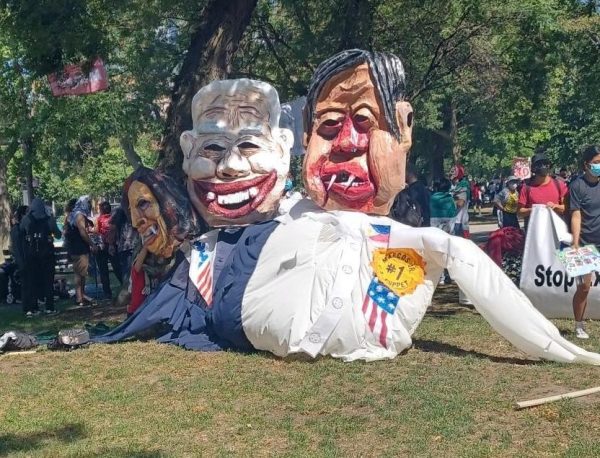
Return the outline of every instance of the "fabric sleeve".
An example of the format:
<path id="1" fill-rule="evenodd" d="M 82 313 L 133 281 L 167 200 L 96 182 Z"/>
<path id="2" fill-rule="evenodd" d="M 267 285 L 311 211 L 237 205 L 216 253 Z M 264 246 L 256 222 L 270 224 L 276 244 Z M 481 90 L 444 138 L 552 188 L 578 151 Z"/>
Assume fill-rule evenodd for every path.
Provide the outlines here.
<path id="1" fill-rule="evenodd" d="M 497 203 L 503 205 L 506 201 L 507 194 L 507 190 L 505 189 L 503 189 L 503 190 L 496 194 L 493 200 L 494 203 Z"/>
<path id="2" fill-rule="evenodd" d="M 579 181 L 575 181 L 570 187 L 569 192 L 569 206 L 570 210 L 581 210 L 581 201 Z"/>
<path id="3" fill-rule="evenodd" d="M 143 293 L 145 286 L 145 278 L 143 270 L 138 272 L 132 268 L 131 271 L 131 295 L 130 302 L 127 308 L 127 313 L 133 313 L 141 306 L 144 301 L 146 297 Z"/>
<path id="4" fill-rule="evenodd" d="M 519 349 L 531 356 L 559 362 L 573 362 L 600 365 L 600 355 L 583 349 L 563 338 L 558 329 L 533 306 L 529 300 L 491 259 L 471 241 L 458 237 L 451 236 L 437 229 L 407 229 L 393 225 L 390 240 L 390 247 L 405 247 L 420 250 L 427 260 L 447 269 L 451 276 L 484 319 L 501 335 Z"/>
<path id="5" fill-rule="evenodd" d="M 562 198 L 562 203 L 564 203 L 569 193 L 569 190 L 565 182 L 561 180 L 558 180 L 559 184 L 560 191 L 560 195 Z"/>
<path id="6" fill-rule="evenodd" d="M 51 231 L 55 238 L 60 239 L 62 236 L 62 234 L 60 230 L 57 225 L 56 221 L 53 217 L 49 219 L 50 223 L 50 231 Z"/>

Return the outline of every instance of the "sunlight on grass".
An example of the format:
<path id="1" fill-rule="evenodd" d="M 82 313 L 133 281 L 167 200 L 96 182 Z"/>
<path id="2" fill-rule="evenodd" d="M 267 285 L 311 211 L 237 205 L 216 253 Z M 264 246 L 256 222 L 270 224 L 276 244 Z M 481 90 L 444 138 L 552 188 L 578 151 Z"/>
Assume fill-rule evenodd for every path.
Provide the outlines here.
<path id="1" fill-rule="evenodd" d="M 369 456 L 599 456 L 597 395 L 517 412 L 512 409 L 512 402 L 597 385 L 598 368 L 530 361 L 491 330 L 479 315 L 458 305 L 445 305 L 429 313 L 414 337 L 414 348 L 392 361 L 348 364 L 328 358 L 311 361 L 301 358 L 282 360 L 263 354 L 244 355 L 226 352 L 211 354 L 188 352 L 172 346 L 138 342 L 108 346 L 99 345 L 69 353 L 40 352 L 34 355 L 0 357 L 0 394 L 0 456 L 132 456 L 136 457 L 218 455 L 245 456 L 281 455 L 286 456 L 334 455 Z M 589 349 L 599 348 L 597 337 L 584 344 Z M 558 327 L 570 331 L 569 320 L 558 320 Z M 590 322 L 592 336 L 600 335 L 600 326 Z"/>

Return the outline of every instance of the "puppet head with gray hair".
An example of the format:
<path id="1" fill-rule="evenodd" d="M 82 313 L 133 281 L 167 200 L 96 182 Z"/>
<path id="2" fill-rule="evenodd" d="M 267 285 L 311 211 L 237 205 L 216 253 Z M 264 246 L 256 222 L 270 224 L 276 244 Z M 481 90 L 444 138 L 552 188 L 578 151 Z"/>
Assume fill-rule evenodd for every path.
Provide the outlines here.
<path id="1" fill-rule="evenodd" d="M 212 227 L 229 226 L 243 226 L 272 218 L 276 214 L 289 168 L 290 150 L 293 143 L 292 131 L 279 127 L 280 108 L 278 94 L 272 86 L 263 82 L 246 79 L 216 81 L 202 88 L 194 97 L 192 104 L 193 129 L 182 134 L 180 142 L 184 157 L 183 169 L 187 177 L 187 187 L 191 202 L 205 221 Z"/>

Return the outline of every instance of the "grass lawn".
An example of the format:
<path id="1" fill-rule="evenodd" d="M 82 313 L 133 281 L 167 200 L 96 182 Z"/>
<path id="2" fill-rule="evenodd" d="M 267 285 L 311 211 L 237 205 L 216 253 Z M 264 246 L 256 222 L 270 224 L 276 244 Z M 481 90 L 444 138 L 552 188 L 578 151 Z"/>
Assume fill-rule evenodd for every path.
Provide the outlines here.
<path id="1" fill-rule="evenodd" d="M 32 355 L 0 356 L 0 456 L 154 457 L 163 456 L 478 456 L 600 456 L 600 395 L 594 395 L 522 411 L 512 410 L 513 402 L 598 385 L 599 368 L 530 361 L 494 332 L 474 311 L 451 303 L 458 294 L 453 287 L 440 288 L 433 307 L 414 336 L 414 347 L 394 360 L 371 363 L 346 363 L 328 358 L 311 361 L 300 358 L 283 360 L 264 354 L 242 355 L 228 352 L 207 354 L 185 351 L 172 346 L 138 342 L 115 345 L 98 345 L 68 353 L 41 351 Z M 56 317 L 26 320 L 4 305 L 0 309 L 0 325 L 3 329 L 19 327 L 36 332 L 98 320 L 111 321 L 119 318 L 119 312 L 108 307 L 65 311 Z M 559 327 L 572 339 L 570 321 L 556 321 Z M 594 337 L 583 345 L 589 349 L 600 349 L 600 340 Z M 600 324 L 588 323 L 591 335 L 600 337 Z"/>

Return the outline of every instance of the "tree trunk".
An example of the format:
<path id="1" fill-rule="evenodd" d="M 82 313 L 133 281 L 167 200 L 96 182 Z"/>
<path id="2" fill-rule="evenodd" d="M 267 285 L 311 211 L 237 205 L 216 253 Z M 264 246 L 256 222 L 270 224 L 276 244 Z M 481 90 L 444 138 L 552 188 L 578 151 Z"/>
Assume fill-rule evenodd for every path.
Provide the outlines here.
<path id="1" fill-rule="evenodd" d="M 340 5 L 340 10 L 344 12 L 339 19 L 343 21 L 339 51 L 355 48 L 366 49 L 371 49 L 374 7 L 370 2 L 362 0 L 344 0 Z"/>
<path id="2" fill-rule="evenodd" d="M 430 167 L 431 176 L 433 180 L 437 180 L 441 179 L 445 176 L 444 167 L 444 160 L 447 141 L 443 136 L 436 132 L 432 134 L 434 138 L 433 146 L 430 161 Z"/>
<path id="3" fill-rule="evenodd" d="M 24 158 L 24 161 L 23 165 L 24 169 L 23 171 L 25 179 L 27 194 L 28 198 L 24 205 L 30 205 L 32 200 L 35 196 L 35 192 L 33 184 L 33 161 L 34 153 L 31 139 L 29 138 L 22 141 L 22 146 Z"/>
<path id="4" fill-rule="evenodd" d="M 8 248 L 10 229 L 10 205 L 8 197 L 7 176 L 7 161 L 3 159 L 0 159 L 0 263 L 5 261 L 5 259 L 3 251 Z"/>
<path id="5" fill-rule="evenodd" d="M 442 129 L 437 131 L 433 131 L 437 137 L 434 141 L 434 147 L 432 152 L 431 165 L 431 173 L 434 179 L 440 179 L 446 176 L 444 168 L 444 158 L 451 154 L 455 164 L 460 163 L 461 155 L 460 146 L 458 142 L 458 133 L 457 110 L 455 105 L 452 100 L 446 100 L 441 107 Z"/>
<path id="6" fill-rule="evenodd" d="M 181 176 L 182 156 L 179 143 L 179 139 L 183 131 L 191 129 L 192 125 L 191 114 L 191 104 L 193 96 L 203 86 L 214 80 L 226 78 L 231 70 L 231 63 L 242 36 L 250 21 L 258 0 L 209 0 L 201 14 L 197 25 L 192 33 L 191 41 L 180 72 L 174 83 L 171 102 L 167 114 L 167 123 L 163 137 L 159 157 L 159 167 L 177 176 Z"/>

